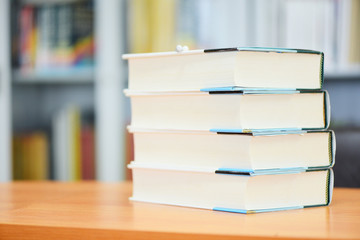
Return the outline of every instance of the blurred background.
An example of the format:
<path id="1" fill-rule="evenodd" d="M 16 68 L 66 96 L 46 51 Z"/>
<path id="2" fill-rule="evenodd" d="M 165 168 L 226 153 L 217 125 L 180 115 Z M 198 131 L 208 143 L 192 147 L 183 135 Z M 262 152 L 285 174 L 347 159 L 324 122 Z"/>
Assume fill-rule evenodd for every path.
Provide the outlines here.
<path id="1" fill-rule="evenodd" d="M 0 181 L 19 180 L 41 180 L 45 179 L 67 181 L 87 180 L 116 181 L 131 178 L 125 165 L 133 159 L 132 138 L 125 129 L 130 120 L 129 100 L 124 97 L 122 91 L 127 85 L 127 63 L 120 58 L 123 53 L 173 51 L 177 44 L 186 45 L 191 49 L 255 46 L 298 48 L 318 50 L 325 52 L 325 89 L 329 91 L 331 102 L 331 129 L 336 130 L 337 148 L 335 171 L 335 186 L 350 187 L 360 187 L 360 0 L 127 0 L 50 0 L 5 0 L 0 3 Z"/>

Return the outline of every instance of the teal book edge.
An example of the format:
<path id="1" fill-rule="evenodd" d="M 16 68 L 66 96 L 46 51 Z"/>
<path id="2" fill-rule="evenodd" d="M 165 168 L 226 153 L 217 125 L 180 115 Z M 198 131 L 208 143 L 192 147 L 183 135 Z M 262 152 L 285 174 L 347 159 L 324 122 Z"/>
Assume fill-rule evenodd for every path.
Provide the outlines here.
<path id="1" fill-rule="evenodd" d="M 248 169 L 226 168 L 220 168 L 216 170 L 215 171 L 216 174 L 223 174 L 230 175 L 228 174 L 239 175 L 246 175 L 251 177 L 263 175 L 270 175 L 289 174 L 305 172 L 321 171 L 329 169 L 334 165 L 334 161 L 330 160 L 330 164 L 325 166 L 307 167 L 299 167 L 285 168 L 263 169 L 253 170 L 255 169 Z"/>
<path id="2" fill-rule="evenodd" d="M 288 94 L 299 93 L 303 90 L 301 89 L 297 89 L 287 88 L 289 89 L 283 88 L 246 88 L 234 86 L 230 86 L 226 87 L 206 88 L 200 89 L 200 91 L 204 92 L 208 92 L 213 94 L 220 93 L 227 93 L 252 94 Z M 319 91 L 317 88 L 315 91 Z"/>

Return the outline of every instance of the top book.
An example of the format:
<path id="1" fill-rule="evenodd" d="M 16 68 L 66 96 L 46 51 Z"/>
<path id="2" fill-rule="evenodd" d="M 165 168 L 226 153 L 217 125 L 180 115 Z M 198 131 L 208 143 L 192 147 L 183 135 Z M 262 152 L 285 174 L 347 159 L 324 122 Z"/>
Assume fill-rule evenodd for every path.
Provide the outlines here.
<path id="1" fill-rule="evenodd" d="M 323 71 L 324 53 L 316 51 L 295 49 L 259 48 L 254 47 L 252 48 L 234 48 L 193 50 L 178 52 L 146 53 L 142 54 L 126 54 L 122 57 L 129 60 L 129 89 L 140 91 L 180 91 L 203 90 L 208 91 L 213 88 L 232 87 L 236 87 L 252 89 L 280 90 L 285 89 L 321 89 L 323 82 Z"/>

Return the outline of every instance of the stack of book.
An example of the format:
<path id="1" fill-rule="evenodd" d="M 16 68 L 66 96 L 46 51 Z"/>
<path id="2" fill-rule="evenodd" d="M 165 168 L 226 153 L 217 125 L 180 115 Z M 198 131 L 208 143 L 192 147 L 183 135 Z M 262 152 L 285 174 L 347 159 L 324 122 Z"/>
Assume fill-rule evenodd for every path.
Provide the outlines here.
<path id="1" fill-rule="evenodd" d="M 335 137 L 332 131 L 327 130 L 330 119 L 330 109 L 328 92 L 322 91 L 324 56 L 322 52 L 292 49 L 254 48 L 228 48 L 145 54 L 131 54 L 122 56 L 129 61 L 129 88 L 126 93 L 131 99 L 132 120 L 129 129 L 134 135 L 135 159 L 129 166 L 133 172 L 133 200 L 174 205 L 243 213 L 248 213 L 301 208 L 327 205 L 331 202 L 333 183 L 333 174 L 331 168 L 334 164 L 335 146 Z"/>

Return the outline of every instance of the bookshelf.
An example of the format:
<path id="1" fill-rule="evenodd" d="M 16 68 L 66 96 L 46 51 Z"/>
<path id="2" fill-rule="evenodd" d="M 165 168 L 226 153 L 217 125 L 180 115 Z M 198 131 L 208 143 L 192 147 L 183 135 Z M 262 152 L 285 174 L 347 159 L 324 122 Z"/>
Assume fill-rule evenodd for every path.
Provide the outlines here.
<path id="1" fill-rule="evenodd" d="M 41 74 L 31 73 L 23 74 L 20 70 L 16 70 L 12 72 L 13 79 L 13 83 L 18 84 L 89 84 L 94 83 L 94 69 L 87 69 L 84 71 L 76 71 L 62 72 L 56 75 L 48 74 Z"/>
<path id="2" fill-rule="evenodd" d="M 348 79 L 359 80 L 360 78 L 360 69 L 353 68 L 351 69 L 343 70 L 339 70 L 331 69 L 326 72 L 325 71 L 325 76 L 326 80 L 343 79 Z"/>
<path id="3" fill-rule="evenodd" d="M 120 54 L 127 53 L 162 51 L 172 51 L 177 44 L 188 45 L 190 49 L 238 46 L 257 46 L 311 48 L 325 51 L 327 58 L 334 62 L 325 71 L 325 85 L 331 92 L 332 102 L 344 102 L 344 95 L 337 92 L 338 85 L 342 85 L 343 93 L 352 90 L 347 99 L 357 99 L 357 94 L 355 90 L 359 90 L 360 70 L 359 66 L 348 66 L 342 51 L 349 53 L 348 41 L 357 42 L 358 34 L 350 37 L 351 27 L 351 19 L 339 20 L 335 16 L 351 16 L 349 5 L 352 1 L 306 1 L 308 11 L 301 11 L 302 15 L 297 14 L 296 7 L 302 1 L 292 0 L 222 0 L 202 1 L 180 0 L 134 0 L 128 1 L 106 0 L 94 0 L 94 18 L 95 32 L 94 36 L 97 46 L 94 56 L 96 68 L 79 71 L 66 71 L 60 74 L 41 74 L 34 72 L 24 75 L 19 67 L 12 65 L 10 53 L 11 25 L 10 18 L 14 16 L 17 9 L 24 5 L 47 6 L 54 4 L 72 4 L 80 0 L 6 0 L 0 2 L 1 10 L 0 45 L 1 57 L 0 66 L 0 147 L 0 181 L 11 180 L 11 128 L 17 130 L 18 123 L 24 115 L 16 115 L 23 107 L 19 108 L 19 101 L 37 95 L 37 103 L 29 105 L 29 111 L 38 103 L 49 102 L 46 106 L 46 112 L 38 115 L 46 116 L 34 121 L 34 127 L 46 124 L 45 129 L 49 129 L 51 112 L 60 104 L 65 104 L 72 101 L 93 111 L 96 119 L 98 179 L 105 181 L 116 181 L 124 178 L 125 160 L 125 126 L 129 119 L 129 105 L 121 90 L 126 87 L 126 71 Z M 336 121 L 339 116 L 356 122 L 360 117 L 347 114 L 334 114 Z M 60 98 L 52 96 L 56 89 L 63 94 Z M 301 33 L 299 38 L 294 37 L 295 28 Z M 303 25 L 315 27 L 311 29 L 303 28 Z M 310 39 L 304 39 L 303 36 L 314 36 Z M 32 128 L 27 125 L 23 129 L 27 130 Z M 287 8 L 295 14 L 288 14 Z M 84 100 L 79 100 L 79 96 L 84 96 Z M 338 108 L 346 108 L 340 104 Z M 298 21 L 305 18 L 304 22 Z M 316 26 L 311 22 L 317 22 Z M 291 27 L 291 24 L 299 27 Z"/>
<path id="4" fill-rule="evenodd" d="M 25 138 L 45 133 L 48 143 L 47 150 L 51 167 L 49 171 L 50 179 L 54 179 L 54 152 L 53 139 L 54 129 L 52 128 L 54 116 L 63 108 L 74 106 L 84 115 L 95 115 L 94 132 L 96 147 L 96 180 L 105 181 L 118 181 L 124 179 L 124 169 L 125 169 L 123 144 L 125 124 L 124 116 L 125 102 L 121 99 L 122 91 L 125 85 L 125 77 L 123 63 L 120 56 L 123 52 L 124 42 L 122 42 L 124 14 L 119 14 L 124 8 L 124 1 L 110 0 L 103 1 L 55 0 L 50 1 L 38 0 L 23 0 L 15 1 L 7 0 L 0 3 L 2 13 L 0 27 L 1 34 L 0 39 L 0 51 L 1 55 L 0 68 L 0 110 L 2 117 L 0 121 L 0 182 L 12 180 L 12 145 L 13 137 L 19 135 Z M 14 35 L 15 21 L 21 9 L 30 5 L 36 12 L 38 18 L 44 8 L 67 8 L 75 4 L 89 3 L 93 4 L 93 21 L 87 24 L 93 25 L 94 31 L 93 38 L 97 42 L 92 61 L 96 61 L 96 65 L 82 64 L 78 67 L 63 67 L 59 70 L 52 66 L 48 69 L 26 68 L 16 63 L 18 56 L 10 53 L 16 41 L 10 42 Z M 85 119 L 86 124 L 90 121 Z M 37 25 L 39 20 L 35 19 Z M 83 120 L 83 115 L 79 119 Z"/>
<path id="5" fill-rule="evenodd" d="M 175 50 L 171 47 L 178 44 L 188 45 L 190 49 L 233 47 L 241 46 L 280 47 L 315 49 L 325 52 L 325 78 L 324 89 L 328 91 L 331 99 L 331 117 L 332 127 L 338 136 L 337 159 L 341 159 L 341 163 L 335 166 L 335 186 L 360 187 L 360 182 L 355 170 L 349 173 L 349 169 L 357 169 L 360 155 L 354 140 L 360 137 L 360 122 L 359 101 L 360 83 L 359 16 L 359 1 L 355 0 L 338 1 L 334 0 L 311 0 L 307 1 L 293 0 L 229 0 L 193 1 L 189 0 L 169 1 L 163 8 L 162 12 L 157 5 L 162 1 L 154 1 L 152 7 L 144 7 L 144 2 L 150 5 L 151 1 L 131 0 L 128 6 L 129 17 L 128 40 L 130 52 L 150 52 Z M 174 16 L 166 14 L 175 12 Z M 173 36 L 168 38 L 163 36 Z"/>

